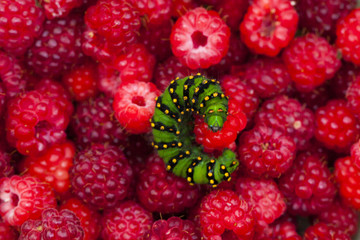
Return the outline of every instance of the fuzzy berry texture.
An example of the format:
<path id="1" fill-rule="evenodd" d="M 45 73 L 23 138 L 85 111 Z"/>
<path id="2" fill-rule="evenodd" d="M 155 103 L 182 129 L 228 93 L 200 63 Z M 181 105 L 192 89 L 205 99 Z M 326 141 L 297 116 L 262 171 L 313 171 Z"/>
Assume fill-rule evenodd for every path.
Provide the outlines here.
<path id="1" fill-rule="evenodd" d="M 203 234 L 209 238 L 211 237 L 221 239 L 221 236 L 226 230 L 235 233 L 237 237 L 245 240 L 253 237 L 255 221 L 250 208 L 246 201 L 240 200 L 237 194 L 230 190 L 214 190 L 203 198 L 201 202 L 200 213 L 200 221 Z"/>
<path id="2" fill-rule="evenodd" d="M 360 65 L 360 48 L 359 43 L 360 39 L 360 29 L 357 27 L 360 23 L 360 9 L 358 8 L 353 10 L 337 24 L 336 33 L 336 45 L 341 52 L 342 56 L 344 60 L 349 61 L 357 65 Z"/>
<path id="3" fill-rule="evenodd" d="M 359 118 L 360 114 L 360 76 L 358 76 L 351 82 L 347 89 L 346 94 L 347 105 L 352 112 Z"/>
<path id="4" fill-rule="evenodd" d="M 45 19 L 45 17 L 42 7 L 36 6 L 36 2 L 32 0 L 25 0 L 17 1 L 9 0 L 5 0 L 0 3 L 0 14 L 3 18 L 0 24 L 0 47 L 4 49 L 8 52 L 16 55 L 20 55 L 24 54 L 28 47 L 30 47 L 33 43 L 34 39 L 38 37 L 42 31 L 43 27 L 43 23 Z"/>
<path id="5" fill-rule="evenodd" d="M 325 106 L 320 108 L 316 111 L 315 118 L 316 127 L 315 132 L 315 136 L 317 140 L 323 144 L 328 148 L 340 152 L 344 152 L 348 151 L 353 143 L 358 139 L 359 139 L 360 133 L 358 120 L 346 105 L 346 102 L 343 100 L 330 100 Z"/>
<path id="6" fill-rule="evenodd" d="M 10 162 L 11 160 L 11 155 L 9 154 L 4 150 L 0 148 L 0 178 L 4 177 L 8 177 L 12 175 L 14 172 L 13 166 L 12 166 Z"/>
<path id="7" fill-rule="evenodd" d="M 336 228 L 332 226 L 327 225 L 324 223 L 320 222 L 316 224 L 307 228 L 304 235 L 304 240 L 316 240 L 320 239 L 339 240 L 351 240 L 350 236 L 340 231 Z"/>
<path id="8" fill-rule="evenodd" d="M 145 0 L 130 0 L 130 1 L 137 10 L 142 17 L 143 15 L 149 25 L 160 25 L 164 22 L 169 21 L 171 16 L 171 10 L 172 0 L 151 0 L 153 1 Z"/>
<path id="9" fill-rule="evenodd" d="M 288 212 L 294 215 L 312 215 L 319 214 L 330 207 L 336 194 L 336 189 L 333 181 L 333 177 L 325 162 L 321 159 L 319 155 L 309 155 L 305 153 L 298 155 L 292 166 L 279 180 L 278 186 L 286 199 L 288 210 Z"/>
<path id="10" fill-rule="evenodd" d="M 296 38 L 291 43 L 284 51 L 282 56 L 285 64 L 292 79 L 296 84 L 298 91 L 309 91 L 322 84 L 327 80 L 333 77 L 341 65 L 341 61 L 338 58 L 336 50 L 326 39 L 311 33 L 304 36 Z"/>
<path id="11" fill-rule="evenodd" d="M 105 64 L 99 63 L 97 66 L 98 77 L 97 80 L 97 86 L 99 90 L 107 96 L 113 98 L 118 88 L 121 84 L 122 83 L 122 79 L 120 77 L 120 72 L 113 67 Z"/>
<path id="12" fill-rule="evenodd" d="M 44 8 L 45 14 L 47 19 L 51 19 L 56 18 L 65 17 L 69 14 L 71 10 L 82 5 L 83 4 L 83 0 L 40 0 L 41 3 Z"/>
<path id="13" fill-rule="evenodd" d="M 302 240 L 302 238 L 297 232 L 296 225 L 290 221 L 287 220 L 283 218 L 281 218 L 270 225 L 262 231 L 258 231 L 254 239 L 259 240 L 272 240 L 276 239 L 281 240 Z"/>
<path id="14" fill-rule="evenodd" d="M 150 231 L 145 234 L 144 240 L 163 240 L 172 239 L 193 240 L 200 240 L 200 232 L 192 221 L 188 220 L 184 220 L 178 217 L 173 216 L 166 220 L 159 220 L 153 223 Z"/>
<path id="15" fill-rule="evenodd" d="M 48 208 L 52 208 L 56 206 L 56 200 L 52 189 L 49 184 L 40 181 L 38 178 L 15 175 L 9 178 L 5 177 L 0 179 L 0 215 L 6 223 L 12 226 L 21 226 L 27 219 L 36 219 L 40 217 L 42 211 Z"/>
<path id="16" fill-rule="evenodd" d="M 192 207 L 196 202 L 199 197 L 199 189 L 195 186 L 190 186 L 184 178 L 178 177 L 171 173 L 166 171 L 164 162 L 158 155 L 151 155 L 146 161 L 146 166 L 140 173 L 136 189 L 137 193 L 137 197 L 142 205 L 151 212 L 160 212 L 165 214 L 170 213 L 178 213 L 183 211 L 187 208 Z"/>
<path id="17" fill-rule="evenodd" d="M 1 216 L 0 218 L 0 240 L 18 240 L 18 233 L 14 228 L 10 226 L 2 220 Z"/>
<path id="18" fill-rule="evenodd" d="M 281 50 L 283 48 L 287 46 L 294 36 L 297 28 L 298 18 L 296 11 L 289 1 L 285 0 L 254 0 L 248 9 L 240 26 L 240 31 L 242 40 L 248 47 L 252 51 L 257 54 L 261 54 L 273 57 L 277 55 Z"/>
<path id="19" fill-rule="evenodd" d="M 182 63 L 192 69 L 203 68 L 207 68 L 215 64 L 219 63 L 222 58 L 226 55 L 229 47 L 230 29 L 215 11 L 208 11 L 201 7 L 189 11 L 177 20 L 172 29 L 170 39 L 172 51 L 175 56 L 179 58 Z"/>
<path id="20" fill-rule="evenodd" d="M 80 221 L 78 217 L 71 211 L 66 209 L 59 211 L 53 208 L 50 208 L 43 211 L 40 219 L 34 220 L 26 220 L 21 227 L 21 234 L 19 240 L 25 240 L 42 239 L 55 240 L 59 239 L 66 240 L 83 240 L 84 235 L 84 231 L 80 225 Z"/>
<path id="21" fill-rule="evenodd" d="M 153 220 L 151 213 L 144 209 L 138 204 L 132 201 L 125 201 L 120 204 L 114 208 L 104 212 L 102 220 L 102 231 L 101 235 L 104 240 L 121 239 L 142 239 L 146 232 L 150 230 Z"/>
<path id="22" fill-rule="evenodd" d="M 133 81 L 135 82 L 126 83 L 122 85 L 118 89 L 115 95 L 113 105 L 114 112 L 116 117 L 120 124 L 126 131 L 130 133 L 135 134 L 145 133 L 151 131 L 151 127 L 149 121 L 154 113 L 156 103 L 155 98 L 161 94 L 161 93 L 152 82 L 145 83 L 147 82 Z"/>
<path id="23" fill-rule="evenodd" d="M 133 172 L 127 160 L 122 152 L 117 148 L 110 145 L 95 144 L 77 154 L 73 166 L 70 171 L 70 175 L 72 190 L 75 195 L 86 203 L 91 205 L 99 209 L 110 208 L 116 206 L 119 201 L 125 198 L 133 176 Z"/>

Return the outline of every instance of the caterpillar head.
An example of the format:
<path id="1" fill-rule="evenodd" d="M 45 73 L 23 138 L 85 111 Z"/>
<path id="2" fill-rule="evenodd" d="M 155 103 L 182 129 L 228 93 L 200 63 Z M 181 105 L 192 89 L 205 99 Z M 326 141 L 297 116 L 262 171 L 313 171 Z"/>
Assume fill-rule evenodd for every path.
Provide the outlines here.
<path id="1" fill-rule="evenodd" d="M 222 104 L 215 104 L 217 105 L 212 105 L 208 107 L 205 113 L 205 121 L 213 132 L 217 132 L 218 131 L 222 128 L 227 116 L 227 107 Z"/>

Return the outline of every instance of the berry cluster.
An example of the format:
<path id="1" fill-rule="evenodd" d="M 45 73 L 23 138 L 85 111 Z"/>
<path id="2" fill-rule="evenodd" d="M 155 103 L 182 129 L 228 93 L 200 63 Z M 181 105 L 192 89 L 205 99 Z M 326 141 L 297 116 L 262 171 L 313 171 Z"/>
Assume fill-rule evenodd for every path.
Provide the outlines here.
<path id="1" fill-rule="evenodd" d="M 0 0 L 0 240 L 240 240 L 336 240 L 359 239 L 358 226 L 360 206 L 360 5 L 355 0 L 92 0 Z M 219 83 L 228 100 L 226 122 L 216 131 L 207 124 L 207 120 L 195 111 L 189 115 L 191 126 L 186 126 L 187 142 L 216 159 L 226 150 L 236 151 L 239 167 L 225 181 L 213 186 L 188 183 L 186 179 L 173 174 L 150 144 L 153 140 L 151 119 L 158 104 L 157 99 L 168 87 L 172 80 L 197 74 Z M 185 166 L 179 159 L 177 167 Z"/>

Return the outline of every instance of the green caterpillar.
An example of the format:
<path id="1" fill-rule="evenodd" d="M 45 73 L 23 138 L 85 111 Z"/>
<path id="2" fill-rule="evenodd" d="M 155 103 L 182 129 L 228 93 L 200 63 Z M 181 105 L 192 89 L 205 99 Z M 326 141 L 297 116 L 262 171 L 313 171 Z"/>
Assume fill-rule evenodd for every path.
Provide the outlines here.
<path id="1" fill-rule="evenodd" d="M 193 112 L 200 114 L 204 117 L 211 130 L 215 132 L 221 129 L 227 117 L 228 107 L 228 98 L 224 95 L 218 82 L 214 79 L 208 80 L 199 73 L 194 76 L 190 76 L 180 79 L 173 80 L 161 96 L 156 99 L 156 106 L 154 114 L 150 121 L 154 138 L 153 146 L 157 149 L 159 156 L 165 161 L 167 171 L 172 171 L 175 175 L 183 177 L 191 184 L 210 184 L 215 187 L 223 180 L 231 181 L 230 174 L 236 169 L 239 163 L 234 152 L 230 150 L 226 149 L 220 157 L 216 158 L 202 152 L 201 148 L 195 142 L 193 134 Z"/>

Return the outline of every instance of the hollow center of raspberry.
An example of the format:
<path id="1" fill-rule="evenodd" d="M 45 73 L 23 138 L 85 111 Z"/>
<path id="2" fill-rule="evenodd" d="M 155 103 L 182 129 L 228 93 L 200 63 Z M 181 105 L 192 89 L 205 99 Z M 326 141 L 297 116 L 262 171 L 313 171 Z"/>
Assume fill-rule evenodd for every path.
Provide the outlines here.
<path id="1" fill-rule="evenodd" d="M 208 37 L 204 35 L 201 31 L 196 31 L 190 36 L 192 37 L 193 45 L 195 49 L 201 46 L 205 46 L 207 43 Z"/>
<path id="2" fill-rule="evenodd" d="M 17 194 L 11 193 L 11 201 L 13 206 L 17 206 L 19 201 L 19 198 Z"/>
<path id="3" fill-rule="evenodd" d="M 276 15 L 274 13 L 270 12 L 270 13 L 266 15 L 263 19 L 262 24 L 262 35 L 269 37 L 271 37 L 273 33 L 275 30 L 277 24 L 278 24 L 276 20 Z"/>
<path id="4" fill-rule="evenodd" d="M 144 97 L 142 96 L 134 96 L 132 99 L 132 103 L 136 104 L 137 105 L 142 107 L 146 106 Z"/>

